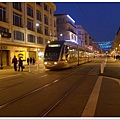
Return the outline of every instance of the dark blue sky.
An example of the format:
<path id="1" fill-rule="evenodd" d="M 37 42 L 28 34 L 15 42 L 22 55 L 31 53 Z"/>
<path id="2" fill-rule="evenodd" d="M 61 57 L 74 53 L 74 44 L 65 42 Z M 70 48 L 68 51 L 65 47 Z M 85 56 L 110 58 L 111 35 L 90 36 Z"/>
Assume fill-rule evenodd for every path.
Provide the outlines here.
<path id="1" fill-rule="evenodd" d="M 55 14 L 69 14 L 76 22 L 76 24 L 79 24 L 83 26 L 83 27 L 91 36 L 96 42 L 109 41 L 113 41 L 114 38 L 117 32 L 120 25 L 120 2 L 54 2 L 56 6 L 56 10 Z"/>

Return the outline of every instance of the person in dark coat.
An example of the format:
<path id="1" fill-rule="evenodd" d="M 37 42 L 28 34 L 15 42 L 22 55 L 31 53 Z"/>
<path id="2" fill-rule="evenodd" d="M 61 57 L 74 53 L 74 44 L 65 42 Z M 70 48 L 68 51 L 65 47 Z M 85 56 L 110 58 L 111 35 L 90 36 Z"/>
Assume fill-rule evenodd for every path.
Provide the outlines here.
<path id="1" fill-rule="evenodd" d="M 17 71 L 17 59 L 15 55 L 13 59 L 12 60 L 13 65 L 14 63 L 14 70 Z"/>
<path id="2" fill-rule="evenodd" d="M 20 68 L 22 72 L 23 70 L 23 61 L 20 56 L 19 61 L 19 65 L 18 63 L 19 68 L 18 71 L 20 71 Z"/>
<path id="3" fill-rule="evenodd" d="M 33 60 L 33 66 L 35 63 L 35 58 L 33 56 L 32 62 Z"/>
<path id="4" fill-rule="evenodd" d="M 29 63 L 30 59 L 28 57 L 27 59 L 27 63 L 29 66 Z"/>
<path id="5" fill-rule="evenodd" d="M 32 58 L 30 56 L 30 64 L 32 64 Z"/>

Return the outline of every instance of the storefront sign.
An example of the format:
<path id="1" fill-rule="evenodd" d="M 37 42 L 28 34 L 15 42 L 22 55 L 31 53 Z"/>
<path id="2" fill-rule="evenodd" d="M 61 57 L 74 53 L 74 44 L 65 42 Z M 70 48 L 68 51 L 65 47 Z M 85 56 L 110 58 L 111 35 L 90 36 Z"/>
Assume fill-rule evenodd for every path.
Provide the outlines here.
<path id="1" fill-rule="evenodd" d="M 15 51 L 14 55 L 15 55 L 18 60 L 20 56 L 22 59 L 22 60 L 26 60 L 26 52 L 24 51 Z"/>

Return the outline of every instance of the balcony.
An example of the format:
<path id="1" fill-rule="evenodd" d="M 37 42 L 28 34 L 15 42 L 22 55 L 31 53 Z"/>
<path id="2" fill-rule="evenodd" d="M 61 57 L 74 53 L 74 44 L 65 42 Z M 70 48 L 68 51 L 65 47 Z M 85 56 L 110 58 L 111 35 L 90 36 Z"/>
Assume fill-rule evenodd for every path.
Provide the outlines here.
<path id="1" fill-rule="evenodd" d="M 66 31 L 69 31 L 75 34 L 77 33 L 75 32 L 71 29 L 66 29 Z"/>

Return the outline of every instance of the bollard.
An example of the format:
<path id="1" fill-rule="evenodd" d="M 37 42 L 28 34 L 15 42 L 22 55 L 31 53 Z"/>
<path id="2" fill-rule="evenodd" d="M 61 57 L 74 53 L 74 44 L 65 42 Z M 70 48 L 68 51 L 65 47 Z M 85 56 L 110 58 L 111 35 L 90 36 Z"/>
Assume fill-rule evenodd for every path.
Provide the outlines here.
<path id="1" fill-rule="evenodd" d="M 37 65 L 37 71 L 39 71 L 39 62 Z"/>
<path id="2" fill-rule="evenodd" d="M 101 64 L 101 73 L 103 73 L 105 65 L 105 63 L 103 61 Z"/>
<path id="3" fill-rule="evenodd" d="M 29 73 L 30 71 L 30 62 L 29 64 Z"/>

